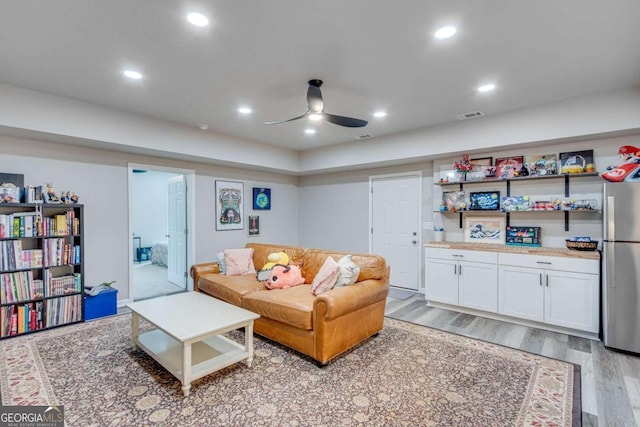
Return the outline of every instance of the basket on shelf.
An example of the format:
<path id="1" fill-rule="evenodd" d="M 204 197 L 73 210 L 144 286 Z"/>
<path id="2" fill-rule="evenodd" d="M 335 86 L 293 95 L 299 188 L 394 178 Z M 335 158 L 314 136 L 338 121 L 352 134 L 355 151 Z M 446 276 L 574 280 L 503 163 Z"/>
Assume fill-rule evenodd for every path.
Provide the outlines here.
<path id="1" fill-rule="evenodd" d="M 567 248 L 572 250 L 589 251 L 593 251 L 597 249 L 599 241 L 596 240 L 588 241 L 574 241 L 567 239 L 566 244 Z"/>

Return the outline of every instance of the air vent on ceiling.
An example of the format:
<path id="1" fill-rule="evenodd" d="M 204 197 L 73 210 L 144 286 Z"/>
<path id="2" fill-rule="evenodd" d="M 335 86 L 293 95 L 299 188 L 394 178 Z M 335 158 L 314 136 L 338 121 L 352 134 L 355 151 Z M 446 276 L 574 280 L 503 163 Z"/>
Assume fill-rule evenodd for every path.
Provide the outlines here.
<path id="1" fill-rule="evenodd" d="M 363 134 L 365 135 L 360 135 L 355 138 L 357 139 L 369 139 L 373 137 L 372 135 L 368 134 Z"/>
<path id="2" fill-rule="evenodd" d="M 485 114 L 480 111 L 475 111 L 477 112 L 473 112 L 460 115 L 457 116 L 458 120 L 463 120 L 475 118 L 483 116 Z"/>

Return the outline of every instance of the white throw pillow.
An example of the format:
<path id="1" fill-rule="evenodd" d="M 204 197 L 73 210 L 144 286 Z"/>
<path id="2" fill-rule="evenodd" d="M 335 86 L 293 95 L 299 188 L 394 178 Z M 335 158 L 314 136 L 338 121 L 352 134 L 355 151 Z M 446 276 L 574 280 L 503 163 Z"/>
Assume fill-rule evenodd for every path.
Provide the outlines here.
<path id="1" fill-rule="evenodd" d="M 339 266 L 332 257 L 328 256 L 320 269 L 314 278 L 312 282 L 311 290 L 314 295 L 319 295 L 333 288 L 339 275 L 340 270 Z"/>
<path id="2" fill-rule="evenodd" d="M 340 287 L 351 284 L 355 283 L 357 281 L 360 271 L 360 267 L 352 261 L 352 255 L 346 255 L 339 259 L 338 264 L 340 271 L 336 283 L 333 287 Z"/>
<path id="3" fill-rule="evenodd" d="M 224 251 L 224 255 L 226 275 L 232 276 L 235 275 L 241 275 L 254 274 L 256 273 L 253 261 L 254 248 L 244 248 L 242 249 L 228 249 Z"/>
<path id="4" fill-rule="evenodd" d="M 219 270 L 220 274 L 225 274 L 226 269 L 225 262 L 224 252 L 218 252 L 215 257 L 217 262 L 219 266 Z"/>

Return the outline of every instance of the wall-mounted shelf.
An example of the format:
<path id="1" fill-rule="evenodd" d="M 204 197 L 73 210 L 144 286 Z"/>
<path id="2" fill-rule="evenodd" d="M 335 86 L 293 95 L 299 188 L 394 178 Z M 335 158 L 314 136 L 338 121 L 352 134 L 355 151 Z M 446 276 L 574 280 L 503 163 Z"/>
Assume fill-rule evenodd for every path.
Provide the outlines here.
<path id="1" fill-rule="evenodd" d="M 538 176 L 517 177 L 508 179 L 486 178 L 482 180 L 473 181 L 451 182 L 436 182 L 435 184 L 443 187 L 458 186 L 460 191 L 463 191 L 465 185 L 469 185 L 493 183 L 504 183 L 506 187 L 506 196 L 511 196 L 511 182 L 523 182 L 535 180 L 564 180 L 564 197 L 570 197 L 570 181 L 575 178 L 592 177 L 599 176 L 599 173 L 593 172 L 594 173 L 566 174 Z M 502 213 L 506 214 L 506 225 L 510 226 L 510 215 L 513 213 L 517 214 L 522 213 L 551 214 L 553 213 L 564 212 L 565 231 L 569 231 L 569 213 L 574 212 L 595 213 L 600 214 L 600 210 L 542 210 L 538 211 L 534 210 L 522 211 L 470 211 L 434 211 L 443 214 L 459 214 L 459 227 L 463 228 L 463 214 Z"/>

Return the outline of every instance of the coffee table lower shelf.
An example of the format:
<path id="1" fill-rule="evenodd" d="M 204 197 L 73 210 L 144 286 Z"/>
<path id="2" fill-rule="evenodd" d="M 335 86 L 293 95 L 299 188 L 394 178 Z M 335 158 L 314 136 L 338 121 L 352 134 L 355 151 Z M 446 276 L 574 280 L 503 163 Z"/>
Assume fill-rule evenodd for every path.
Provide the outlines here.
<path id="1" fill-rule="evenodd" d="M 134 340 L 134 344 L 142 349 L 173 375 L 187 385 L 195 380 L 243 360 L 247 359 L 247 364 L 251 367 L 251 356 L 246 347 L 220 335 L 213 336 L 200 341 L 194 342 L 191 346 L 191 369 L 186 377 L 183 372 L 183 355 L 184 351 L 183 344 L 165 333 L 160 328 L 141 334 Z M 183 387 L 183 391 L 188 395 L 188 388 Z"/>

